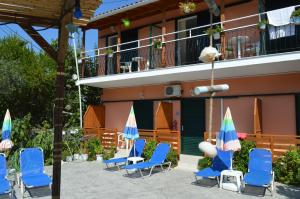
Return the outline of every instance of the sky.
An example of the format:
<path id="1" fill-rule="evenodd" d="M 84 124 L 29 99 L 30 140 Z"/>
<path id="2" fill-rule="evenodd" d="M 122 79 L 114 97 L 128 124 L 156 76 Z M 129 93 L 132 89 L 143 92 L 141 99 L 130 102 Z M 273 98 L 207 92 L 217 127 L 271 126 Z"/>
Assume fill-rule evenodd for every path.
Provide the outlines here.
<path id="1" fill-rule="evenodd" d="M 0 25 L 0 38 L 7 36 L 11 34 L 16 34 L 21 38 L 24 40 L 28 41 L 30 46 L 32 46 L 33 49 L 37 51 L 41 50 L 41 49 L 38 44 L 35 43 L 18 25 L 14 24 L 10 24 L 8 25 Z M 97 15 L 106 11 L 109 10 L 134 2 L 138 1 L 136 0 L 103 0 L 103 4 L 101 4 L 99 8 L 96 10 L 95 15 Z M 97 47 L 97 37 L 98 35 L 97 30 L 90 30 L 86 32 L 86 50 L 93 49 L 96 45 Z M 43 31 L 39 31 L 40 34 L 50 43 L 52 40 L 57 39 L 58 35 L 58 31 L 55 29 L 48 29 Z M 39 27 L 35 27 L 38 31 Z"/>

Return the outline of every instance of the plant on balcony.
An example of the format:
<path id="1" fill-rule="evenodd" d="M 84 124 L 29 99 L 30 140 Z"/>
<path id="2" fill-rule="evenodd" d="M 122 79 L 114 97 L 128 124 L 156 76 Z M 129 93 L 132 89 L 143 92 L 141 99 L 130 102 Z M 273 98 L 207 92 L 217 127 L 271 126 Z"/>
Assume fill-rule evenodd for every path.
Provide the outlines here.
<path id="1" fill-rule="evenodd" d="M 161 39 L 154 39 L 153 42 L 153 47 L 156 49 L 162 49 L 163 44 Z"/>
<path id="2" fill-rule="evenodd" d="M 187 1 L 188 2 L 180 2 L 179 5 L 180 10 L 185 14 L 188 14 L 192 12 L 196 9 L 196 3 Z"/>
<path id="3" fill-rule="evenodd" d="M 122 18 L 122 22 L 125 28 L 129 28 L 131 23 L 129 19 L 128 18 L 124 18 L 123 20 Z"/>
<path id="4" fill-rule="evenodd" d="M 257 27 L 261 30 L 265 30 L 267 25 L 268 24 L 269 24 L 267 20 L 264 19 L 262 20 L 257 23 Z"/>
<path id="5" fill-rule="evenodd" d="M 295 24 L 300 25 L 300 8 L 299 8 L 293 12 L 291 16 L 291 19 Z"/>
<path id="6" fill-rule="evenodd" d="M 216 26 L 214 30 L 213 36 L 215 40 L 221 39 L 220 38 L 220 34 L 223 30 L 221 26 L 220 25 L 216 25 Z"/>
<path id="7" fill-rule="evenodd" d="M 214 28 L 208 28 L 205 32 L 206 34 L 210 36 L 211 35 L 213 35 L 214 39 L 216 40 L 220 39 L 220 34 L 223 30 L 220 25 L 218 25 Z"/>
<path id="8" fill-rule="evenodd" d="M 105 54 L 109 57 L 113 57 L 114 50 L 113 52 L 113 50 L 109 48 L 110 49 L 106 49 L 105 52 Z"/>

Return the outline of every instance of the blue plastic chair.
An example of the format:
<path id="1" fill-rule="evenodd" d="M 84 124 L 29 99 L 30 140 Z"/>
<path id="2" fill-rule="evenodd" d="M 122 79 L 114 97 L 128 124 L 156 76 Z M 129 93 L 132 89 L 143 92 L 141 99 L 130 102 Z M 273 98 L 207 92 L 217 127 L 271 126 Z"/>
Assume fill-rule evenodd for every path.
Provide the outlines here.
<path id="1" fill-rule="evenodd" d="M 130 157 L 135 157 L 133 156 L 140 157 L 141 157 L 142 154 L 146 143 L 145 139 L 136 139 L 134 143 L 135 147 L 132 147 L 131 151 L 130 152 L 128 157 L 127 157 L 114 158 L 107 160 L 102 161 L 106 164 L 107 168 L 109 168 L 109 164 L 114 164 L 114 166 L 117 166 L 120 170 L 120 163 L 127 163 L 127 159 Z M 135 152 L 134 150 L 135 148 Z"/>
<path id="2" fill-rule="evenodd" d="M 5 154 L 1 153 L 0 154 L 0 195 L 5 195 L 10 194 L 10 197 L 12 197 L 12 188 L 10 183 L 7 179 L 7 175 L 6 160 Z"/>
<path id="3" fill-rule="evenodd" d="M 266 191 L 266 189 L 271 188 L 270 192 L 273 196 L 274 184 L 274 173 L 272 169 L 272 154 L 270 150 L 267 149 L 263 149 L 255 148 L 251 150 L 250 149 L 249 158 L 248 169 L 248 173 L 246 173 L 244 177 L 244 181 L 245 185 L 247 185 L 259 187 L 264 187 Z M 265 195 L 265 190 L 264 193 Z"/>
<path id="4" fill-rule="evenodd" d="M 230 169 L 231 165 L 231 159 L 232 155 L 230 154 L 233 152 L 229 151 L 224 151 L 217 149 L 217 156 L 214 157 L 212 161 L 212 166 L 201 170 L 195 173 L 196 183 L 198 180 L 197 176 L 198 177 L 207 178 L 216 178 L 219 186 L 219 177 L 221 176 L 221 172 L 224 170 L 226 170 Z"/>
<path id="5" fill-rule="evenodd" d="M 40 148 L 25 148 L 20 150 L 20 164 L 21 176 L 20 174 L 21 180 L 21 189 L 22 197 L 24 196 L 24 192 L 32 188 L 51 186 L 52 182 L 52 180 L 46 173 L 45 175 L 44 166 L 44 159 L 43 150 Z M 25 186 L 25 191 L 24 189 Z"/>
<path id="6" fill-rule="evenodd" d="M 167 157 L 167 155 L 169 152 L 171 147 L 170 144 L 164 143 L 159 143 L 153 153 L 150 160 L 145 162 L 141 162 L 136 164 L 133 164 L 122 167 L 122 168 L 126 169 L 127 173 L 128 174 L 129 174 L 128 171 L 131 170 L 139 170 L 140 173 L 143 178 L 142 169 L 150 169 L 150 172 L 148 176 L 151 176 L 153 168 L 159 165 L 164 172 L 163 165 L 168 165 L 167 171 L 168 170 L 169 170 L 171 166 L 171 162 L 165 162 Z"/>

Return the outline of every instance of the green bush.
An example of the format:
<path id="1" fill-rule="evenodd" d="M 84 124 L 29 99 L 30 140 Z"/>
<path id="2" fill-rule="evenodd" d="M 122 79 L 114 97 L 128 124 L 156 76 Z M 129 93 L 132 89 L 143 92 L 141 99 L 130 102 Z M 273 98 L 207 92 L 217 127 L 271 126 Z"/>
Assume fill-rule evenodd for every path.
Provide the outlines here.
<path id="1" fill-rule="evenodd" d="M 244 173 L 246 173 L 248 170 L 249 152 L 251 149 L 256 147 L 255 143 L 251 141 L 245 140 L 243 140 L 239 143 L 241 143 L 241 150 L 234 153 L 233 164 L 233 168 L 237 170 L 241 171 Z"/>
<path id="2" fill-rule="evenodd" d="M 178 156 L 177 152 L 173 149 L 171 149 L 169 153 L 167 155 L 167 160 L 165 161 L 170 162 L 172 163 L 172 167 L 176 167 L 178 164 Z"/>
<path id="3" fill-rule="evenodd" d="M 88 156 L 88 160 L 91 161 L 96 159 L 96 154 L 102 154 L 103 152 L 103 148 L 99 139 L 97 138 L 92 138 L 87 141 Z"/>
<path id="4" fill-rule="evenodd" d="M 103 159 L 106 160 L 113 158 L 116 150 L 114 147 L 112 147 L 108 149 L 104 149 L 103 152 Z"/>
<path id="5" fill-rule="evenodd" d="M 36 135 L 33 139 L 28 142 L 26 147 L 40 147 L 43 149 L 45 165 L 52 165 L 53 161 L 53 140 L 54 138 L 52 130 L 46 129 L 41 129 Z"/>
<path id="6" fill-rule="evenodd" d="M 299 148 L 297 149 L 291 149 L 285 153 L 283 157 L 278 158 L 274 164 L 273 171 L 274 169 L 275 175 L 275 180 L 286 184 L 291 184 L 300 186 L 300 150 Z"/>
<path id="7" fill-rule="evenodd" d="M 198 170 L 202 170 L 203 169 L 211 166 L 212 164 L 212 158 L 208 157 L 203 157 L 205 158 L 199 159 L 198 164 Z"/>
<path id="8" fill-rule="evenodd" d="M 151 140 L 152 141 L 147 142 L 143 153 L 143 157 L 145 158 L 145 161 L 148 161 L 151 157 L 155 149 L 157 144 L 156 142 Z"/>

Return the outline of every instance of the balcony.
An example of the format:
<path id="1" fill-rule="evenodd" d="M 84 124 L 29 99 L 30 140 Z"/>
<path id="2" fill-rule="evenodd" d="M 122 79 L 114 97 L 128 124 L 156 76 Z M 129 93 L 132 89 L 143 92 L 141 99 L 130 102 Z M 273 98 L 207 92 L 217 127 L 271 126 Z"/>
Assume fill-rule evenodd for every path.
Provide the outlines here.
<path id="1" fill-rule="evenodd" d="M 199 55 L 203 48 L 209 45 L 209 36 L 205 32 L 211 25 L 205 25 L 179 31 L 128 42 L 84 52 L 81 55 L 85 68 L 84 79 L 80 80 L 79 83 L 103 88 L 108 87 L 131 86 L 145 84 L 151 84 L 168 82 L 173 81 L 186 81 L 208 79 L 211 65 L 202 63 L 199 59 Z M 220 22 L 213 24 L 213 27 L 220 26 L 223 28 L 220 37 L 213 40 L 213 46 L 217 48 L 220 56 L 216 61 L 216 77 L 220 78 L 236 76 L 261 75 L 273 73 L 278 73 L 295 72 L 300 71 L 298 62 L 300 58 L 300 38 L 300 25 L 291 24 L 288 31 L 291 35 L 281 35 L 280 31 L 269 26 L 263 31 L 256 26 L 259 19 L 266 19 L 266 12 Z M 113 86 L 111 82 L 117 83 Z"/>

